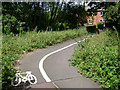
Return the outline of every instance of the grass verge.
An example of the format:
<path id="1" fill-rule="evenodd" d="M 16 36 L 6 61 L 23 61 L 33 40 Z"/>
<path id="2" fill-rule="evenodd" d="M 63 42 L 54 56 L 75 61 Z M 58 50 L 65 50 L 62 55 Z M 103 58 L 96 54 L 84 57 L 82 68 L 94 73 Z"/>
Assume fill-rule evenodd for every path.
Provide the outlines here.
<path id="1" fill-rule="evenodd" d="M 92 38 L 87 39 L 85 42 L 78 43 L 79 46 L 76 48 L 72 58 L 70 60 L 72 63 L 72 65 L 78 67 L 79 70 L 82 75 L 84 75 L 89 78 L 93 79 L 94 81 L 99 83 L 102 88 L 108 88 L 113 90 L 115 89 L 119 89 L 120 87 L 120 56 L 118 54 L 118 50 L 119 38 L 117 37 L 117 33 L 114 31 L 110 31 L 106 30 L 106 31 L 99 34 Z"/>

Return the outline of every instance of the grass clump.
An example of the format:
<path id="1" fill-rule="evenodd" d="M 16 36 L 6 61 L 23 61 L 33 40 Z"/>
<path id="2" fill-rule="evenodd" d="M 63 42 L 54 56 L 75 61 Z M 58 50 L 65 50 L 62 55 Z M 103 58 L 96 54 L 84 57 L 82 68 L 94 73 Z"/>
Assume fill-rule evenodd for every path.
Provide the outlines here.
<path id="1" fill-rule="evenodd" d="M 10 84 L 10 82 L 14 75 L 16 71 L 13 67 L 14 67 L 15 63 L 15 60 L 19 58 L 22 54 L 24 54 L 25 51 L 26 53 L 34 50 L 35 49 L 40 48 L 44 48 L 51 45 L 65 41 L 69 39 L 73 39 L 77 37 L 82 37 L 82 36 L 87 34 L 87 30 L 86 32 L 85 28 L 81 28 L 83 29 L 78 29 L 62 31 L 53 31 L 37 32 L 35 31 L 31 32 L 27 32 L 24 34 L 15 35 L 13 34 L 7 35 L 3 35 L 2 46 L 3 47 L 2 50 L 2 79 L 3 87 L 4 87 Z"/>
<path id="2" fill-rule="evenodd" d="M 120 57 L 118 51 L 119 48 L 118 47 L 119 41 L 117 35 L 115 31 L 110 31 L 106 30 L 106 31 L 99 34 L 92 38 L 87 39 L 85 42 L 78 43 L 79 46 L 76 49 L 73 55 L 73 58 L 69 60 L 72 61 L 72 65 L 78 67 L 78 70 L 79 68 L 81 74 L 85 75 L 85 76 L 94 80 L 94 81 L 99 83 L 102 88 L 119 89 L 120 87 Z"/>

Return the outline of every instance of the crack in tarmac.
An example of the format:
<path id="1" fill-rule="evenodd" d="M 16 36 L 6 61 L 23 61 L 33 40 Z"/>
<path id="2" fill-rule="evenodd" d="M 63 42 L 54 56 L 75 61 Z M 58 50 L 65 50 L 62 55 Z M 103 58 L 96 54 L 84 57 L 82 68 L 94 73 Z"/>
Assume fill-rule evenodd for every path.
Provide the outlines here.
<path id="1" fill-rule="evenodd" d="M 58 81 L 71 79 L 80 77 L 81 76 L 83 76 L 81 75 L 79 76 L 71 77 L 61 79 L 53 80 L 52 79 L 52 83 L 54 81 Z"/>

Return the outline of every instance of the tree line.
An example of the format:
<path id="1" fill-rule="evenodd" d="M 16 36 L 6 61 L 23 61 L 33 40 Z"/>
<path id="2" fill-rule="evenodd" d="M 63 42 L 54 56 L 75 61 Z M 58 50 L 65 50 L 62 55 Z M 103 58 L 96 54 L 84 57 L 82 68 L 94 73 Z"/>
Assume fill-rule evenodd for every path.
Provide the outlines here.
<path id="1" fill-rule="evenodd" d="M 2 17 L 3 15 L 2 21 L 3 29 L 3 33 L 8 34 L 12 32 L 13 33 L 20 33 L 28 31 L 32 31 L 36 29 L 37 31 L 52 30 L 61 30 L 69 28 L 71 29 L 76 28 L 80 26 L 82 26 L 87 22 L 86 17 L 88 14 L 86 10 L 85 12 L 85 8 L 84 5 L 76 4 L 74 3 L 76 2 L 67 2 L 69 3 L 63 2 L 3 2 L 2 5 Z M 115 3 L 117 2 L 112 3 L 108 2 L 91 2 L 89 5 L 89 6 L 92 8 L 87 11 L 92 12 L 99 8 L 103 8 L 105 9 L 104 13 L 105 19 L 107 23 L 108 27 L 115 26 L 118 28 L 119 28 L 120 20 L 120 2 Z M 94 7 L 91 7 L 92 5 L 94 5 Z"/>
<path id="2" fill-rule="evenodd" d="M 86 14 L 86 11 L 85 11 L 83 6 L 79 5 L 75 5 L 74 2 L 67 2 L 69 3 L 61 2 L 62 3 L 58 2 L 5 2 L 3 3 L 2 4 L 3 8 L 2 11 L 3 17 L 2 21 L 3 25 L 3 33 L 9 34 L 10 32 L 17 33 L 30 30 L 31 31 L 32 31 L 36 28 L 41 31 L 44 30 L 59 30 L 69 28 L 76 28 L 79 24 L 79 19 L 82 20 L 81 24 L 85 23 L 85 19 L 84 18 Z M 77 18 L 76 15 L 77 13 L 80 16 L 82 16 L 82 18 Z"/>

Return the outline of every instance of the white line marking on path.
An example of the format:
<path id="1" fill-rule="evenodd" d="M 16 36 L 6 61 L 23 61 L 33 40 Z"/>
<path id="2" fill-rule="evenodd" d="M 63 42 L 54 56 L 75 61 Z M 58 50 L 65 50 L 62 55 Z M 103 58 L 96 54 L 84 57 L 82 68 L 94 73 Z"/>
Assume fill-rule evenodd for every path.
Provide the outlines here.
<path id="1" fill-rule="evenodd" d="M 39 65 L 39 69 L 42 75 L 46 82 L 51 82 L 51 80 L 48 76 L 43 67 L 43 64 L 46 58 L 53 54 L 63 50 L 72 46 L 78 43 L 76 42 L 77 43 L 73 43 L 69 45 L 57 50 L 50 53 L 46 55 L 40 60 Z M 82 40 L 83 41 L 84 41 L 88 38 L 86 38 Z M 81 42 L 81 41 L 77 41 L 80 42 Z M 90 37 L 89 35 L 88 37 Z M 93 37 L 93 36 L 92 35 L 92 37 Z"/>

